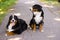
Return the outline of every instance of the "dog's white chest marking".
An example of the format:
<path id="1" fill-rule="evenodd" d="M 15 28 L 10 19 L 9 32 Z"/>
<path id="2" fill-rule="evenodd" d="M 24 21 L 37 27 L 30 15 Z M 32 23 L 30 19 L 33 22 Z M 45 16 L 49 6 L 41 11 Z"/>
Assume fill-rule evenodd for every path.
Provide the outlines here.
<path id="1" fill-rule="evenodd" d="M 35 17 L 34 18 L 37 24 L 39 24 L 39 23 L 42 19 L 43 18 L 39 16 L 41 16 L 41 12 L 34 12 Z"/>
<path id="2" fill-rule="evenodd" d="M 8 30 L 12 29 L 12 25 L 9 25 L 8 29 L 10 29 Z"/>
<path id="3" fill-rule="evenodd" d="M 14 24 L 13 23 L 8 26 L 8 30 L 9 32 L 14 31 L 12 28 L 12 27 Z"/>

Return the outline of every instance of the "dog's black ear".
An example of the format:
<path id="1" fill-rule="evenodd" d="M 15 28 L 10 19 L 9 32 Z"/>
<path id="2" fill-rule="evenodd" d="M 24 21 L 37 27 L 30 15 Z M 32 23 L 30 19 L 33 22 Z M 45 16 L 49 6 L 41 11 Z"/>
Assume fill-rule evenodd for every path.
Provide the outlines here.
<path id="1" fill-rule="evenodd" d="M 6 26 L 7 30 L 10 22 L 8 20 L 8 22 Z"/>
<path id="2" fill-rule="evenodd" d="M 14 17 L 17 17 L 18 18 L 15 14 Z"/>
<path id="3" fill-rule="evenodd" d="M 10 15 L 9 18 L 10 21 L 12 19 L 12 15 Z"/>
<path id="4" fill-rule="evenodd" d="M 13 16 L 17 19 L 19 18 L 15 15 Z"/>

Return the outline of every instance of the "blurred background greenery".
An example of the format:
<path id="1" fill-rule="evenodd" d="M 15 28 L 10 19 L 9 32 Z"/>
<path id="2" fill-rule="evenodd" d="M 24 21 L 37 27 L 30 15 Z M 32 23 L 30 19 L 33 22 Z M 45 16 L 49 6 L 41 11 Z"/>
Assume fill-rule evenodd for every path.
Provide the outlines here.
<path id="1" fill-rule="evenodd" d="M 44 2 L 44 3 L 49 5 L 60 6 L 60 0 L 39 0 L 40 2 Z"/>
<path id="2" fill-rule="evenodd" d="M 0 0 L 0 25 L 2 21 L 7 13 L 5 13 L 9 10 L 8 9 L 12 7 L 12 4 L 13 6 L 16 2 L 16 0 Z"/>
<path id="3" fill-rule="evenodd" d="M 18 0 L 0 0 L 0 25 L 2 21 L 7 13 L 9 8 L 11 8 L 11 6 L 13 6 L 16 2 Z M 40 2 L 44 2 L 46 4 L 51 5 L 60 6 L 60 0 L 39 0 Z"/>

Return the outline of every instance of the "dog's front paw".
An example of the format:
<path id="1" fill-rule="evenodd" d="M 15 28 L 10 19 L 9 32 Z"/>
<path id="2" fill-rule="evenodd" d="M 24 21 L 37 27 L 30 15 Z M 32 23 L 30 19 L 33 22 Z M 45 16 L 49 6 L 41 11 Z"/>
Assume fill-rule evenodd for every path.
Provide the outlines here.
<path id="1" fill-rule="evenodd" d="M 11 32 L 15 30 L 13 29 L 8 29 L 7 31 Z"/>
<path id="2" fill-rule="evenodd" d="M 32 31 L 35 32 L 37 31 Z"/>
<path id="3" fill-rule="evenodd" d="M 16 35 L 14 34 L 16 33 L 7 31 L 5 35 L 5 36 L 9 36 Z"/>
<path id="4" fill-rule="evenodd" d="M 40 32 L 44 32 L 44 30 L 40 30 Z"/>

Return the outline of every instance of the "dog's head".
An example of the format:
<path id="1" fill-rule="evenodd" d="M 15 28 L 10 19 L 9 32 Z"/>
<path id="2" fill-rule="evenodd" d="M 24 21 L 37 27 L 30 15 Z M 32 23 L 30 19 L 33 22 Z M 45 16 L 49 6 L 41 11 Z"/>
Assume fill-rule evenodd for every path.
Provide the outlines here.
<path id="1" fill-rule="evenodd" d="M 10 24 L 14 24 L 15 25 L 17 23 L 18 19 L 19 18 L 15 15 L 11 15 L 9 18 L 9 22 Z"/>
<path id="2" fill-rule="evenodd" d="M 32 12 L 38 12 L 42 11 L 42 6 L 38 5 L 40 4 L 36 4 L 32 6 Z"/>
<path id="3" fill-rule="evenodd" d="M 42 10 L 42 6 L 38 4 L 34 4 L 36 5 L 33 5 L 31 11 L 33 12 L 34 16 L 39 16 L 37 15 L 41 16 Z"/>

